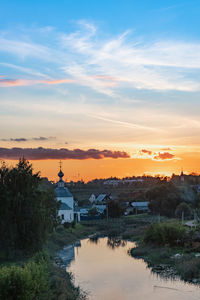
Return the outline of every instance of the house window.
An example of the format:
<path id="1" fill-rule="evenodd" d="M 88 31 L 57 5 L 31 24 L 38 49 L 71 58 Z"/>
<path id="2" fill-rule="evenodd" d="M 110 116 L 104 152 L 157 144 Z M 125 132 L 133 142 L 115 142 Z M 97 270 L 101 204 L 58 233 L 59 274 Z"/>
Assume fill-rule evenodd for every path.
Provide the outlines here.
<path id="1" fill-rule="evenodd" d="M 61 215 L 62 220 L 64 220 L 64 214 Z"/>

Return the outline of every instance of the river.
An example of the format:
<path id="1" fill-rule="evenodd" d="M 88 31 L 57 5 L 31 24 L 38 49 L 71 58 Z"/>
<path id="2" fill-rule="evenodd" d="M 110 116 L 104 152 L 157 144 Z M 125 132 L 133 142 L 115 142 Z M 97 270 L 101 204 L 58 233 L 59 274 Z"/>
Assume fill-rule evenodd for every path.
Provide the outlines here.
<path id="1" fill-rule="evenodd" d="M 100 238 L 95 242 L 88 239 L 81 240 L 79 245 L 65 247 L 60 253 L 60 255 L 68 272 L 72 272 L 74 276 L 75 285 L 87 292 L 88 299 L 93 300 L 151 300 L 200 300 L 200 287 L 192 284 L 187 284 L 177 278 L 178 279 L 164 279 L 157 275 L 152 273 L 143 260 L 131 257 L 128 253 L 128 250 L 136 245 L 131 242 L 119 241 L 118 243 L 114 243 L 106 237 L 104 238 Z"/>

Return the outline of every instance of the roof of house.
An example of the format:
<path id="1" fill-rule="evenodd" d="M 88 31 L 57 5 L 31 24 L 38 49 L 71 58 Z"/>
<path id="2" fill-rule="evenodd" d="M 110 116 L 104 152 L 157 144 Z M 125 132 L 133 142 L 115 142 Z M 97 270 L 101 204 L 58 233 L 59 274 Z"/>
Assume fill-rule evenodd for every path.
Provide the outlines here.
<path id="1" fill-rule="evenodd" d="M 80 212 L 81 208 L 76 206 L 74 208 L 74 212 Z"/>
<path id="2" fill-rule="evenodd" d="M 71 208 L 66 204 L 62 202 L 61 203 L 60 210 L 72 210 L 72 208 Z"/>
<path id="3" fill-rule="evenodd" d="M 106 205 L 96 205 L 92 206 L 97 208 L 95 209 L 97 209 L 99 213 L 103 213 L 106 208 Z"/>
<path id="4" fill-rule="evenodd" d="M 133 207 L 148 207 L 149 202 L 132 202 L 131 205 Z"/>
<path id="5" fill-rule="evenodd" d="M 107 195 L 108 194 L 100 194 L 96 199 L 96 201 L 103 201 Z"/>
<path id="6" fill-rule="evenodd" d="M 56 197 L 73 197 L 71 193 L 69 191 L 67 187 L 56 187 L 55 189 Z"/>

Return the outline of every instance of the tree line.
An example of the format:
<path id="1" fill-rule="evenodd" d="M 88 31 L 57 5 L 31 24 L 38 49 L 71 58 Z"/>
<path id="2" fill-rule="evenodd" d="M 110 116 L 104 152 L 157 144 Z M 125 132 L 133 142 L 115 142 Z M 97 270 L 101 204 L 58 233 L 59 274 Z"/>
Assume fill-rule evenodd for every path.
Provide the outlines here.
<path id="1" fill-rule="evenodd" d="M 43 185 L 39 173 L 34 173 L 32 166 L 25 158 L 19 160 L 16 166 L 10 168 L 3 162 L 0 168 L 0 250 L 0 259 L 10 259 L 19 256 L 29 255 L 41 249 L 49 234 L 57 224 L 59 221 L 57 215 L 59 204 L 56 199 L 53 189 Z"/>

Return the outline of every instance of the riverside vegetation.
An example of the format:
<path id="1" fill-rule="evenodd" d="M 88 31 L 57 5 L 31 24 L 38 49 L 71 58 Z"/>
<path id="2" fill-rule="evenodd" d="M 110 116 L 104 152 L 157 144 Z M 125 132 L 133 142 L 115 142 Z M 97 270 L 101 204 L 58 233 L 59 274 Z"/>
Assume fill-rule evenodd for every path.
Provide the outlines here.
<path id="1" fill-rule="evenodd" d="M 185 226 L 176 221 L 167 220 L 167 222 L 151 224 L 145 232 L 142 238 L 138 242 L 137 247 L 130 250 L 130 254 L 135 257 L 144 259 L 153 272 L 159 273 L 161 276 L 170 277 L 180 276 L 183 280 L 195 283 L 200 283 L 200 243 L 199 228 L 191 229 L 186 228 Z"/>
<path id="2" fill-rule="evenodd" d="M 43 185 L 38 172 L 34 174 L 31 164 L 24 159 L 20 159 L 18 163 L 15 167 L 9 168 L 3 163 L 0 169 L 0 235 L 1 239 L 0 248 L 0 300 L 48 300 L 82 299 L 83 297 L 79 289 L 73 286 L 71 275 L 65 272 L 56 266 L 53 259 L 56 251 L 61 247 L 91 233 L 91 229 L 78 225 L 73 228 L 65 229 L 59 225 L 59 220 L 57 216 L 57 212 L 59 205 L 51 188 Z"/>

